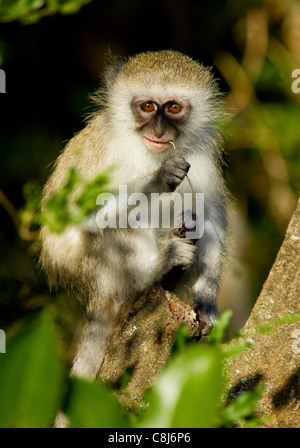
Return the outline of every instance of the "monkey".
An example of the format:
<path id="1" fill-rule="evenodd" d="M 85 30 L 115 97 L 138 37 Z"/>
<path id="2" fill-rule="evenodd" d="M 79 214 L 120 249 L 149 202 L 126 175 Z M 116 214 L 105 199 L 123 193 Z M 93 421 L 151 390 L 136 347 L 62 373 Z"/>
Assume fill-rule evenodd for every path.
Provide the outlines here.
<path id="1" fill-rule="evenodd" d="M 157 283 L 161 283 L 191 305 L 204 325 L 203 335 L 208 334 L 218 318 L 217 300 L 227 248 L 228 218 L 228 194 L 222 171 L 223 136 L 222 125 L 226 116 L 222 95 L 211 70 L 189 56 L 173 50 L 161 50 L 141 53 L 120 61 L 115 59 L 107 66 L 101 86 L 93 97 L 97 110 L 88 118 L 86 126 L 70 140 L 57 160 L 43 191 L 43 204 L 65 184 L 69 170 L 75 168 L 87 181 L 112 165 L 111 186 L 125 185 L 130 193 L 141 193 L 149 197 L 152 193 L 183 196 L 191 191 L 186 176 L 188 174 L 196 192 L 204 195 L 204 233 L 195 241 L 172 234 L 172 224 L 167 228 L 100 228 L 97 224 L 98 206 L 82 226 L 69 226 L 60 234 L 54 234 L 44 225 L 41 230 L 42 245 L 40 259 L 51 287 L 59 284 L 76 291 L 85 308 L 86 318 L 71 370 L 71 374 L 90 379 L 96 379 L 122 305 Z M 175 143 L 178 155 L 174 155 L 171 142 Z"/>

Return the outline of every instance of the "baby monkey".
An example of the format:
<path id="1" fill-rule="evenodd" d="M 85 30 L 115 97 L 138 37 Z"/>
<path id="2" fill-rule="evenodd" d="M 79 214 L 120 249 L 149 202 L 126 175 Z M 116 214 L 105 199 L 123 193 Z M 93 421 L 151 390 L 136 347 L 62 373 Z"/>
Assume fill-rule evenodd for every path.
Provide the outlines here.
<path id="1" fill-rule="evenodd" d="M 182 299 L 191 304 L 204 324 L 203 334 L 207 334 L 217 319 L 217 298 L 226 249 L 227 217 L 227 194 L 221 172 L 222 139 L 219 127 L 226 115 L 218 88 L 210 70 L 187 56 L 175 51 L 158 51 L 139 54 L 123 62 L 114 62 L 107 68 L 102 86 L 95 96 L 97 110 L 89 120 L 85 128 L 71 139 L 57 161 L 44 190 L 44 202 L 65 184 L 70 169 L 75 168 L 87 181 L 112 165 L 111 186 L 126 186 L 128 194 L 141 193 L 148 198 L 163 194 L 171 198 L 184 198 L 187 193 L 191 194 L 191 188 L 186 176 L 187 172 L 196 194 L 204 196 L 203 233 L 197 238 L 175 237 L 172 223 L 169 228 L 135 227 L 100 228 L 97 219 L 97 206 L 84 225 L 65 229 L 61 235 L 53 234 L 46 226 L 41 229 L 42 246 L 41 261 L 51 285 L 58 283 L 77 291 L 86 309 L 86 320 L 72 367 L 72 373 L 82 377 L 95 378 L 99 371 L 122 304 L 159 282 L 171 289 Z M 194 218 L 196 210 L 193 205 L 189 216 Z M 179 236 L 187 236 L 185 228 Z M 171 143 L 176 144 L 177 156 Z"/>

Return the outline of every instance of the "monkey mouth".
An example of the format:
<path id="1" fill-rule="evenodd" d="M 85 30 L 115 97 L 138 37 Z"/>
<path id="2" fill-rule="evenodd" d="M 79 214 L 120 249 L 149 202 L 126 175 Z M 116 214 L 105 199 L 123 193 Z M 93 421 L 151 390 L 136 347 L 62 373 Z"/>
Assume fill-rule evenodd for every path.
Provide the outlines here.
<path id="1" fill-rule="evenodd" d="M 169 147 L 169 141 L 159 141 L 153 140 L 149 138 L 144 136 L 145 143 L 148 148 L 154 152 L 159 153 L 166 151 Z"/>

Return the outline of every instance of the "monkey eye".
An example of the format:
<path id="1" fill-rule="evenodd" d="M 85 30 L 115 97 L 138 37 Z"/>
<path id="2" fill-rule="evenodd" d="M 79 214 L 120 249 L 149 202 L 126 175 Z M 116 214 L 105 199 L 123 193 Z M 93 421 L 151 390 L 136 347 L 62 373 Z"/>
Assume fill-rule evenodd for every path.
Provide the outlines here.
<path id="1" fill-rule="evenodd" d="M 177 114 L 181 112 L 182 108 L 178 103 L 174 103 L 170 105 L 167 109 L 168 112 L 172 114 Z"/>
<path id="2" fill-rule="evenodd" d="M 142 104 L 141 105 L 140 107 L 143 112 L 150 113 L 156 110 L 156 109 L 155 105 L 151 102 L 146 102 Z"/>

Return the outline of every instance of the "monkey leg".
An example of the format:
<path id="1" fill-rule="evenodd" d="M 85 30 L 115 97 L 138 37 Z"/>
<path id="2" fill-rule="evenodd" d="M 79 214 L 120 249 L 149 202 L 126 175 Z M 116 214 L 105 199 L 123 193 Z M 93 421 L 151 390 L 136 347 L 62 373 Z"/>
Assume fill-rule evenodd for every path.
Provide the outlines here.
<path id="1" fill-rule="evenodd" d="M 226 239 L 221 225 L 217 221 L 205 220 L 205 231 L 203 237 L 197 242 L 198 250 L 198 258 L 197 262 L 198 278 L 193 287 L 194 297 L 193 309 L 198 314 L 199 320 L 205 324 L 202 335 L 208 335 L 218 318 L 217 296 L 218 298 L 220 280 L 224 258 Z"/>
<path id="2" fill-rule="evenodd" d="M 208 277 L 205 269 L 203 269 L 204 276 L 199 279 L 193 303 L 191 307 L 196 313 L 199 322 L 205 325 L 201 331 L 201 336 L 207 336 L 210 332 L 218 318 L 217 300 L 218 288 L 218 282 L 214 276 L 209 277 Z M 187 210 L 178 215 L 175 225 L 175 227 L 171 232 L 171 238 L 186 238 L 187 232 L 195 232 L 197 216 L 191 210 Z M 171 288 L 172 291 L 180 280 L 186 268 L 177 266 L 164 278 L 163 286 L 167 289 Z M 205 257 L 205 248 L 207 247 L 207 243 L 201 249 L 201 241 L 196 239 L 191 239 L 192 242 L 198 246 L 198 258 Z M 205 260 L 206 262 L 211 255 L 207 254 L 206 259 L 197 264 L 200 268 L 205 266 Z M 208 266 L 212 266 L 212 260 L 209 260 Z M 218 270 L 215 268 L 213 275 L 217 274 Z"/>
<path id="3" fill-rule="evenodd" d="M 214 294 L 212 296 L 212 300 L 208 301 L 206 296 L 203 300 L 201 296 L 196 297 L 191 307 L 195 312 L 198 317 L 199 321 L 203 323 L 205 327 L 201 331 L 201 336 L 206 336 L 210 333 L 218 318 L 218 312 L 216 298 Z"/>
<path id="4" fill-rule="evenodd" d="M 191 232 L 195 231 L 196 226 L 195 222 L 197 218 L 195 213 L 194 215 L 191 210 L 186 210 L 178 215 L 176 219 L 175 226 L 170 233 L 171 238 L 176 238 L 185 239 L 187 232 Z M 161 283 L 164 288 L 169 291 L 173 291 L 178 283 L 182 282 L 182 278 L 184 273 L 188 268 L 188 266 L 176 265 L 168 272 L 162 277 Z M 186 240 L 192 242 L 194 246 L 197 241 L 192 239 L 190 240 Z"/>
<path id="5" fill-rule="evenodd" d="M 88 309 L 87 312 L 84 326 L 78 344 L 71 371 L 71 375 L 92 380 L 96 378 L 101 367 L 109 343 L 113 334 L 114 330 L 120 310 L 120 307 L 123 302 L 119 297 L 116 297 L 99 308 L 97 303 L 92 310 Z"/>

